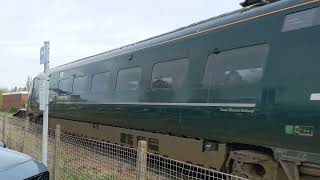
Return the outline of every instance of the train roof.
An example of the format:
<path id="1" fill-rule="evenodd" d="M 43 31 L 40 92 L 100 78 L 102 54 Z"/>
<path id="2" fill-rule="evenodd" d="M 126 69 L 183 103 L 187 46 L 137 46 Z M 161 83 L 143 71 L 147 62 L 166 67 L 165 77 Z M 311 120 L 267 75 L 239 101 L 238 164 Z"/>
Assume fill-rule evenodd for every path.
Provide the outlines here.
<path id="1" fill-rule="evenodd" d="M 289 6 L 301 3 L 308 0 L 281 0 L 273 3 L 258 7 L 245 7 L 238 10 L 207 19 L 166 33 L 146 39 L 141 41 L 108 51 L 91 56 L 80 59 L 63 65 L 58 66 L 50 70 L 50 72 L 55 72 L 60 71 L 64 69 L 75 67 L 94 62 L 102 60 L 106 60 L 113 57 L 123 55 L 129 55 L 133 54 L 138 51 L 146 48 L 158 46 L 178 40 L 186 38 L 203 33 L 209 32 L 208 29 L 215 29 L 213 28 L 225 25 L 232 24 L 232 22 L 247 18 L 253 16 L 258 16 L 258 15 Z"/>

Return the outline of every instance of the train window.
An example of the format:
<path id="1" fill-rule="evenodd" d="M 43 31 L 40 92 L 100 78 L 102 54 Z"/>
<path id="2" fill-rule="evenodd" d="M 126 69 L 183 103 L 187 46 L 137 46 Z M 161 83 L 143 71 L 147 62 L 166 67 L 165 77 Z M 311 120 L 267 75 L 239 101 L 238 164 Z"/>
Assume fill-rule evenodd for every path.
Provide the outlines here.
<path id="1" fill-rule="evenodd" d="M 110 90 L 111 84 L 111 73 L 109 72 L 105 72 L 107 73 L 102 73 L 94 74 L 93 76 L 92 83 L 91 92 L 96 93 L 104 93 L 108 91 L 109 88 Z"/>
<path id="2" fill-rule="evenodd" d="M 85 93 L 89 91 L 89 80 L 88 76 L 80 76 L 82 77 L 77 77 L 74 79 L 73 86 L 73 93 L 76 94 L 80 94 Z"/>
<path id="3" fill-rule="evenodd" d="M 283 32 L 291 31 L 314 26 L 320 25 L 320 7 L 316 7 L 318 8 L 314 8 L 298 12 L 293 13 L 286 16 L 284 22 L 283 26 L 282 31 Z"/>
<path id="4" fill-rule="evenodd" d="M 139 87 L 141 75 L 141 71 L 142 71 L 141 67 L 133 67 L 135 68 L 124 69 L 119 71 L 118 74 L 117 80 L 116 91 L 137 91 Z"/>
<path id="5" fill-rule="evenodd" d="M 214 99 L 214 101 L 218 101 L 239 100 L 244 99 L 249 100 L 256 100 L 258 93 L 258 89 L 257 83 L 261 80 L 263 73 L 263 66 L 267 58 L 269 47 L 266 43 L 261 45 L 258 45 L 246 47 L 224 51 L 217 54 L 213 54 L 209 56 L 205 72 L 204 79 L 204 83 L 208 88 L 209 92 L 213 90 L 213 93 L 208 93 L 210 97 L 207 98 Z"/>
<path id="6" fill-rule="evenodd" d="M 188 70 L 189 60 L 185 58 L 185 59 L 163 62 L 155 64 L 153 68 L 152 77 L 152 88 L 155 89 L 162 89 L 171 88 L 175 89 L 180 88 L 182 87 L 186 78 L 187 72 Z"/>
<path id="7" fill-rule="evenodd" d="M 49 84 L 49 89 L 52 90 L 56 91 L 58 88 L 59 78 L 60 77 L 56 75 L 58 74 L 51 74 L 49 78 L 50 79 Z"/>
<path id="8" fill-rule="evenodd" d="M 61 93 L 71 93 L 72 91 L 72 87 L 73 79 L 69 78 L 68 79 L 64 79 L 59 81 L 59 90 L 63 92 Z"/>
<path id="9" fill-rule="evenodd" d="M 33 101 L 38 102 L 39 102 L 39 90 L 40 82 L 40 78 L 34 78 L 32 93 L 32 96 L 31 96 L 33 100 Z"/>
<path id="10" fill-rule="evenodd" d="M 59 78 L 62 79 L 64 78 L 64 72 L 60 72 L 59 74 Z"/>

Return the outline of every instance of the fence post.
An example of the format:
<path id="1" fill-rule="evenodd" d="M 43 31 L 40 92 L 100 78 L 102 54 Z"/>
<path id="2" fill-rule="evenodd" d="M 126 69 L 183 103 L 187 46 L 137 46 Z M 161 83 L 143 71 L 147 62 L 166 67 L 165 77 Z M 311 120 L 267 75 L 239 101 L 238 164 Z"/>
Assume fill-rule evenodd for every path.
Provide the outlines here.
<path id="1" fill-rule="evenodd" d="M 26 117 L 25 122 L 24 132 L 23 139 L 23 151 L 25 154 L 26 151 L 26 147 L 25 149 L 26 145 L 26 139 L 28 136 L 29 123 L 29 119 L 30 118 Z"/>
<path id="2" fill-rule="evenodd" d="M 6 141 L 6 131 L 5 133 L 6 127 L 5 128 L 6 124 L 6 115 L 3 115 L 3 124 L 2 128 L 3 126 L 2 132 L 3 134 L 2 135 L 3 139 L 2 140 L 3 144 L 6 144 L 5 139 Z"/>
<path id="3" fill-rule="evenodd" d="M 59 170 L 59 158 L 60 142 L 61 131 L 60 128 L 60 124 L 58 124 L 56 125 L 55 136 L 55 147 L 54 164 L 54 169 L 53 167 L 54 173 L 54 178 L 55 180 L 59 179 L 58 168 Z"/>
<path id="4" fill-rule="evenodd" d="M 136 179 L 139 180 L 146 180 L 147 162 L 147 142 L 144 140 L 140 140 L 138 143 L 138 152 L 137 161 L 137 174 Z"/>

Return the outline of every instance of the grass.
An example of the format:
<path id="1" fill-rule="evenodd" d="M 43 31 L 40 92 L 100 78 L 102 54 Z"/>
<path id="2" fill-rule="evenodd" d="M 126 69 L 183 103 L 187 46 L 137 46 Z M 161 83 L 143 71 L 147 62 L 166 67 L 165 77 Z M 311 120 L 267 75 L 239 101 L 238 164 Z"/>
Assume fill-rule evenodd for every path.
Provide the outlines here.
<path id="1" fill-rule="evenodd" d="M 103 175 L 101 176 L 96 176 L 96 174 L 92 172 L 84 170 L 85 169 L 69 169 L 66 167 L 59 167 L 59 179 L 77 180 L 85 180 L 89 179 L 104 180 L 115 180 L 119 179 L 120 175 L 120 174 L 115 173 Z"/>
<path id="2" fill-rule="evenodd" d="M 132 179 L 135 177 L 134 168 L 127 164 L 121 163 L 100 154 L 95 153 L 96 150 L 84 145 L 76 144 L 72 141 L 75 139 L 66 139 L 60 143 L 58 162 L 58 173 L 59 179 L 66 179 L 83 180 L 87 179 L 108 180 L 124 179 Z M 11 123 L 7 120 L 6 131 L 6 143 L 11 149 L 26 153 L 34 158 L 34 159 L 41 160 L 41 146 L 42 136 L 37 129 L 37 125 L 30 124 L 29 130 L 25 135 L 24 131 L 24 127 L 20 127 L 19 121 L 13 122 L 16 119 L 9 119 L 13 121 Z M 49 135 L 48 148 L 48 163 L 50 172 L 53 172 L 55 149 L 55 138 Z M 0 135 L 2 135 L 2 124 L 0 121 Z M 54 174 L 50 174 L 50 178 L 54 176 Z M 25 140 L 25 147 L 23 147 L 23 143 Z"/>
<path id="3" fill-rule="evenodd" d="M 11 116 L 14 114 L 9 112 L 4 111 L 0 111 L 0 115 L 4 116 L 2 115 Z"/>
<path id="4" fill-rule="evenodd" d="M 89 150 L 84 148 L 84 147 L 63 143 L 63 147 L 61 148 L 59 160 L 61 166 L 60 171 L 63 171 L 63 175 L 69 178 L 76 177 L 76 179 L 96 179 L 101 180 L 105 179 L 110 180 L 118 179 L 120 176 L 122 180 L 123 179 L 130 179 L 134 178 L 134 173 L 129 165 L 121 163 L 102 155 L 96 154 Z M 64 171 L 64 167 L 65 168 L 73 170 L 69 171 Z"/>

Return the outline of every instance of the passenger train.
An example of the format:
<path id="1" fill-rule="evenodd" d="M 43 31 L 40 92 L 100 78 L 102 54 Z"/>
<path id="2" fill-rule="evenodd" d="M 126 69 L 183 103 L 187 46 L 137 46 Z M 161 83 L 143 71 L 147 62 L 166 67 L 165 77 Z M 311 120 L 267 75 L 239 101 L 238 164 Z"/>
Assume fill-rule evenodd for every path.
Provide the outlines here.
<path id="1" fill-rule="evenodd" d="M 59 124 L 65 132 L 133 147 L 137 146 L 137 141 L 144 139 L 148 141 L 148 151 L 189 163 L 227 172 L 254 180 L 293 180 L 320 179 L 320 0 L 246 0 L 242 9 L 181 28 L 177 30 L 136 43 L 59 66 L 50 70 L 49 128 Z M 34 80 L 28 108 L 30 119 L 41 124 L 42 114 L 39 110 L 39 84 L 43 75 L 39 74 Z"/>

